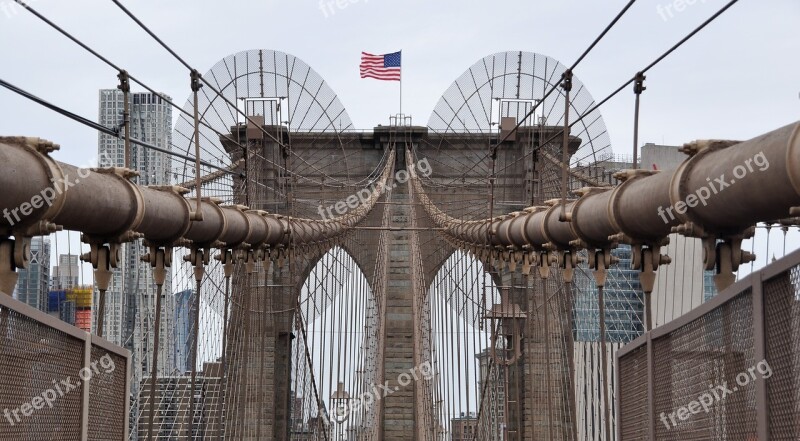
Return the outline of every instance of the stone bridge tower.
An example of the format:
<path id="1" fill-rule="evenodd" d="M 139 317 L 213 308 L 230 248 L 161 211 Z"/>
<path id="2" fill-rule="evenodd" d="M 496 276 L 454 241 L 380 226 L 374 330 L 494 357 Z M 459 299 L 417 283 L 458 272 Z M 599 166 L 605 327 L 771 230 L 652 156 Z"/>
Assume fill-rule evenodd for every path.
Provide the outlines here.
<path id="1" fill-rule="evenodd" d="M 352 430 L 353 439 L 411 440 L 438 439 L 451 421 L 443 421 L 442 400 L 436 398 L 437 378 L 404 383 L 401 376 L 432 359 L 431 335 L 441 331 L 431 328 L 429 291 L 437 274 L 456 250 L 439 235 L 408 179 L 408 168 L 424 161 L 424 187 L 431 200 L 454 218 L 465 220 L 482 219 L 543 204 L 560 195 L 564 96 L 558 92 L 542 102 L 544 91 L 559 80 L 564 67 L 548 56 L 519 52 L 498 53 L 480 60 L 451 86 L 434 109 L 427 126 L 414 125 L 404 116 L 368 131 L 355 131 L 340 101 L 312 69 L 291 55 L 270 51 L 250 51 L 227 57 L 209 73 L 222 78 L 222 91 L 243 106 L 251 120 L 219 116 L 227 131 L 218 140 L 238 172 L 232 181 L 234 203 L 286 216 L 289 226 L 293 217 L 318 218 L 337 214 L 337 205 L 362 190 L 374 188 L 378 171 L 391 165 L 396 177 L 365 220 L 344 237 L 290 253 L 280 247 L 240 260 L 235 267 L 225 350 L 226 387 L 225 396 L 226 431 L 231 440 L 289 439 L 295 429 L 296 391 L 291 389 L 298 372 L 296 340 L 308 338 L 298 306 L 304 281 L 333 247 L 344 249 L 367 281 L 374 304 L 367 365 L 371 372 L 359 371 L 375 385 L 386 385 L 393 391 L 362 412 L 360 427 Z M 575 408 L 571 393 L 572 322 L 555 318 L 570 316 L 572 287 L 564 285 L 557 265 L 547 274 L 535 270 L 527 277 L 495 266 L 488 260 L 482 263 L 496 287 L 525 313 L 522 356 L 506 369 L 505 420 L 506 439 L 565 438 L 572 426 L 570 410 Z M 592 167 L 611 149 L 599 114 L 572 128 L 568 147 L 573 187 L 592 185 L 597 178 Z M 593 103 L 582 84 L 575 80 L 573 98 L 569 105 L 571 121 Z M 327 431 L 321 420 L 330 410 L 329 397 L 319 394 L 326 379 L 314 378 L 316 396 L 303 397 L 320 405 L 314 424 Z M 306 361 L 313 363 L 315 355 L 306 342 Z M 483 319 L 476 316 L 470 326 Z"/>

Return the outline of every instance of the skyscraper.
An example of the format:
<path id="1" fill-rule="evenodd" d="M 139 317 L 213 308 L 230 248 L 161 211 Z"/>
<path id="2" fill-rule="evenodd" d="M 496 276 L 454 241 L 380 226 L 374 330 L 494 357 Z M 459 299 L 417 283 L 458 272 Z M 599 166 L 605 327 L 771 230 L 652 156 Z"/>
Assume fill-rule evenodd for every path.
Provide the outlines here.
<path id="1" fill-rule="evenodd" d="M 630 245 L 621 244 L 610 252 L 620 261 L 608 269 L 604 293 L 606 340 L 611 343 L 628 343 L 644 333 L 644 306 L 639 278 L 639 270 L 632 269 L 632 249 Z M 598 299 L 599 293 L 594 280 L 585 272 L 581 271 L 581 277 L 576 277 L 577 294 L 575 298 L 575 341 L 580 342 L 596 342 L 600 340 L 599 326 L 600 320 Z"/>
<path id="2" fill-rule="evenodd" d="M 80 271 L 79 262 L 79 256 L 75 255 L 70 255 L 60 254 L 58 264 L 54 267 L 52 272 L 53 282 L 52 288 L 55 290 L 66 290 L 78 286 L 79 282 Z"/>
<path id="3" fill-rule="evenodd" d="M 175 357 L 175 365 L 178 375 L 191 369 L 190 351 L 191 335 L 193 331 L 194 303 L 193 289 L 188 289 L 176 293 L 174 301 L 175 321 L 173 345 Z"/>
<path id="4" fill-rule="evenodd" d="M 38 236 L 31 239 L 30 249 L 31 253 L 28 268 L 18 270 L 18 280 L 14 294 L 14 298 L 27 304 L 32 307 L 43 311 L 47 311 L 50 280 L 50 239 Z"/>
<path id="5" fill-rule="evenodd" d="M 132 351 L 133 365 L 141 367 L 141 371 L 133 372 L 132 390 L 136 391 L 143 375 L 149 374 L 155 324 L 156 289 L 149 264 L 141 262 L 140 257 L 148 251 L 140 240 L 123 245 L 119 268 L 115 269 L 106 297 L 103 336 L 109 340 Z M 172 111 L 170 105 L 165 101 L 166 95 L 146 93 L 131 93 L 129 97 L 130 107 L 130 134 L 132 138 L 169 150 L 171 146 L 172 122 Z M 169 185 L 170 155 L 131 144 L 129 155 L 129 168 L 140 173 L 138 177 L 132 179 L 139 185 Z M 162 313 L 158 363 L 158 371 L 165 376 L 175 372 L 175 363 L 172 336 L 174 305 L 171 289 L 171 275 L 168 270 L 162 294 Z M 99 92 L 99 124 L 116 129 L 124 126 L 124 92 L 114 89 L 107 89 Z M 104 166 L 125 167 L 125 148 L 123 140 L 100 133 L 98 143 L 98 155 Z M 97 312 L 97 299 L 93 308 Z"/>

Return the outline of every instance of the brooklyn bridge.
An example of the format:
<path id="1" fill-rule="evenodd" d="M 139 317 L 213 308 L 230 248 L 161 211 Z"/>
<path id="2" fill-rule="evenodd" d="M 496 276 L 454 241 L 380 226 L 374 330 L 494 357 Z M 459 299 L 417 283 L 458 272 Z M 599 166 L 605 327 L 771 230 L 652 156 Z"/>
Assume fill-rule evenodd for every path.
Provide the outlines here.
<path id="1" fill-rule="evenodd" d="M 108 59 L 102 59 L 119 71 L 119 88 L 101 96 L 101 122 L 89 121 L 0 78 L 2 87 L 99 131 L 98 161 L 90 166 L 54 160 L 60 141 L 28 136 L 0 136 L 0 440 L 669 440 L 797 440 L 800 434 L 800 257 L 791 238 L 800 223 L 800 121 L 744 140 L 719 139 L 721 132 L 673 146 L 638 143 L 639 99 L 646 99 L 646 72 L 686 42 L 684 38 L 607 97 L 597 101 L 581 81 L 578 67 L 532 51 L 492 53 L 473 64 L 446 89 L 425 121 L 399 112 L 370 130 L 357 130 L 336 93 L 308 63 L 286 52 L 258 48 L 229 55 L 202 74 L 159 40 L 190 72 L 191 95 L 181 107 Z M 93 268 L 89 289 L 52 290 L 42 311 L 13 295 L 36 264 L 42 239 L 67 232 L 80 236 L 83 263 Z M 634 151 L 613 145 L 601 113 L 603 104 L 622 90 L 635 95 Z M 150 121 L 136 112 L 148 105 L 174 111 L 165 144 L 150 137 Z M 72 317 L 89 310 L 85 325 L 64 323 L 65 306 L 45 307 L 55 299 L 70 305 Z M 73 42 L 81 42 L 28 6 L 29 10 Z M 631 5 L 631 1 L 584 54 L 588 53 Z M 103 104 L 120 97 L 104 122 Z M 132 82 L 153 93 L 130 94 Z"/>

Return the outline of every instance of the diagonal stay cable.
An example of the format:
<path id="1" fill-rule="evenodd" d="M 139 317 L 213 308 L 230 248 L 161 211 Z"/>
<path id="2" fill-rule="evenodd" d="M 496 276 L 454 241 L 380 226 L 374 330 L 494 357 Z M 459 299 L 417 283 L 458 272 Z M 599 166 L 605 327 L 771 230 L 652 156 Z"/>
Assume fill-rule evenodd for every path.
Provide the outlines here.
<path id="1" fill-rule="evenodd" d="M 124 138 L 119 132 L 76 114 L 55 105 L 51 103 L 9 83 L 4 80 L 0 79 L 0 86 L 5 88 L 45 107 L 71 119 L 104 134 L 112 136 L 118 139 Z M 130 139 L 131 143 L 139 145 L 143 147 L 193 162 L 198 159 L 178 153 L 135 139 Z M 228 168 L 220 167 L 202 160 L 198 161 L 206 167 L 220 171 L 231 172 Z"/>
<path id="2" fill-rule="evenodd" d="M 637 0 L 630 0 L 608 25 L 606 27 L 595 39 L 576 61 L 568 68 L 566 72 L 570 72 L 574 70 L 594 48 L 616 24 L 635 2 Z M 533 115 L 535 111 L 560 85 L 560 82 L 552 85 L 549 91 L 544 95 L 542 99 L 533 105 L 529 112 L 516 124 L 514 128 L 510 131 L 492 147 L 495 150 L 513 133 Z"/>
<path id="3" fill-rule="evenodd" d="M 151 30 L 135 15 L 117 0 L 110 0 L 114 3 L 140 27 L 191 72 L 195 72 L 204 85 L 210 89 L 218 96 L 241 115 L 250 123 L 259 129 L 266 137 L 270 139 L 282 148 L 288 147 L 283 142 L 266 130 L 243 111 L 234 103 L 208 81 L 200 75 L 198 70 L 194 68 L 189 64 Z"/>
<path id="4" fill-rule="evenodd" d="M 638 75 L 643 74 L 647 72 L 658 64 L 693 37 L 722 14 L 740 0 L 732 0 L 728 3 L 682 39 L 658 57 L 635 75 L 620 86 L 598 103 L 592 106 L 568 126 L 571 128 L 593 113 L 603 105 L 617 95 L 623 90 L 635 82 Z M 545 141 L 540 143 L 532 152 L 527 153 L 521 160 L 530 155 L 542 146 L 548 145 L 550 142 L 563 135 L 564 130 L 562 128 Z"/>
<path id="5" fill-rule="evenodd" d="M 639 73 L 644 74 L 658 64 L 692 38 L 703 29 L 715 20 L 732 6 L 740 0 L 732 0 L 706 20 L 691 32 L 645 67 Z M 617 95 L 636 80 L 638 73 L 637 73 L 598 103 L 592 106 L 574 121 L 570 123 L 569 127 L 571 128 L 593 113 L 603 105 Z M 565 129 L 561 128 L 545 141 L 540 143 L 539 146 L 544 146 L 549 144 L 550 142 L 563 135 Z M 527 153 L 519 160 L 522 160 L 537 151 L 540 147 L 538 147 Z M 486 157 L 490 156 L 487 153 Z"/>
<path id="6" fill-rule="evenodd" d="M 46 17 L 22 0 L 13 0 L 22 6 L 42 21 L 61 34 L 88 52 L 113 69 L 121 72 L 125 70 L 86 44 Z M 193 114 L 184 109 L 147 84 L 128 73 L 129 79 L 142 87 L 149 92 L 160 96 L 163 101 L 188 117 L 193 118 Z M 200 124 L 209 129 L 219 136 L 224 138 L 234 144 L 245 150 L 247 149 L 240 143 L 231 138 L 229 134 L 225 134 L 219 131 L 207 123 L 204 118 L 201 117 Z"/>
<path id="7" fill-rule="evenodd" d="M 557 90 L 561 83 L 557 82 L 552 84 L 551 88 L 546 92 L 542 99 L 535 103 L 530 110 L 503 138 L 498 140 L 484 156 L 481 161 L 476 162 L 465 174 L 491 156 L 492 156 L 499 146 L 508 139 L 511 134 L 517 131 L 520 126 L 532 116 L 538 107 L 551 95 Z M 574 70 L 594 48 L 623 16 L 633 4 L 637 0 L 630 0 L 625 6 L 606 27 L 595 39 L 575 62 L 571 66 L 566 72 Z"/>

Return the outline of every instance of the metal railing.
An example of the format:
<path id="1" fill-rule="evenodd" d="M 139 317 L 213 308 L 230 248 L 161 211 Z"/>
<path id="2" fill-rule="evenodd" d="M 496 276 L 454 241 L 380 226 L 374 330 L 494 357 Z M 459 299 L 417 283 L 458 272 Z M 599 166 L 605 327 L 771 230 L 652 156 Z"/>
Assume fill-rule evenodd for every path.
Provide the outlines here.
<path id="1" fill-rule="evenodd" d="M 0 292 L 0 441 L 35 440 L 51 439 L 85 441 L 126 441 L 128 437 L 130 398 L 130 352 L 103 339 L 74 327 L 16 300 Z"/>
<path id="2" fill-rule="evenodd" d="M 736 283 L 711 300 L 681 317 L 640 337 L 617 352 L 617 436 L 622 441 L 647 439 L 652 440 L 798 440 L 800 435 L 800 251 L 797 251 Z"/>

